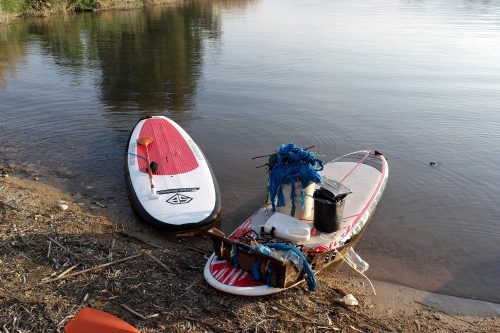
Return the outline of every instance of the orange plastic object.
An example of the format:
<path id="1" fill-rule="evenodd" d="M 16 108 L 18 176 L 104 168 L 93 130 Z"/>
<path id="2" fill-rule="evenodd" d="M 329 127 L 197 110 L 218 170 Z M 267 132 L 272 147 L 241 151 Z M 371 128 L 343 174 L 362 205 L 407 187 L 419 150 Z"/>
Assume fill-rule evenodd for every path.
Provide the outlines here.
<path id="1" fill-rule="evenodd" d="M 122 320 L 108 313 L 90 308 L 84 308 L 65 326 L 64 331 L 66 333 L 140 333 L 139 331 L 129 324 Z"/>

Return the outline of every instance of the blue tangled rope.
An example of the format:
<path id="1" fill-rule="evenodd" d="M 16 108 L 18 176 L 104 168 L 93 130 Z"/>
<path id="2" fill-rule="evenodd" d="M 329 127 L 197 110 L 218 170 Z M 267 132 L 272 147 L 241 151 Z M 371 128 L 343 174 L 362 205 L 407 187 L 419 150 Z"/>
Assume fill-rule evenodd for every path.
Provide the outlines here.
<path id="1" fill-rule="evenodd" d="M 283 185 L 291 185 L 291 191 L 290 198 L 292 205 L 291 216 L 295 215 L 295 200 L 296 196 L 295 189 L 295 182 L 300 180 L 302 189 L 301 197 L 302 207 L 304 207 L 305 198 L 303 190 L 307 187 L 310 182 L 319 183 L 322 177 L 317 172 L 323 170 L 323 162 L 315 157 L 314 153 L 303 149 L 292 143 L 286 145 L 281 145 L 277 153 L 271 156 L 269 165 L 270 169 L 269 184 L 269 193 L 273 211 L 278 207 L 285 205 L 285 199 L 283 193 Z"/>
<path id="2" fill-rule="evenodd" d="M 315 275 L 307 259 L 304 255 L 301 250 L 294 246 L 289 244 L 281 243 L 266 243 L 262 245 L 278 250 L 283 251 L 292 251 L 299 256 L 302 261 L 303 265 L 303 270 L 307 275 L 306 282 L 307 280 L 308 286 L 310 291 L 316 291 L 317 282 L 316 281 Z"/>

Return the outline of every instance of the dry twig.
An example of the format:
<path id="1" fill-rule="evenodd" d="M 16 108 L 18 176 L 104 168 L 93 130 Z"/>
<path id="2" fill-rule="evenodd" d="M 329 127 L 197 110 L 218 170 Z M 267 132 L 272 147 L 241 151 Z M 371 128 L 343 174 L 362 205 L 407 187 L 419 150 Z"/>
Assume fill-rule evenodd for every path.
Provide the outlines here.
<path id="1" fill-rule="evenodd" d="M 119 234 L 133 239 L 148 245 L 159 249 L 163 249 L 162 247 L 155 244 L 149 242 L 141 238 L 130 234 L 122 230 L 123 231 L 118 231 Z"/>
<path id="2" fill-rule="evenodd" d="M 70 272 L 79 265 L 77 264 L 73 266 L 64 271 L 59 275 L 58 274 L 57 278 L 60 278 L 64 276 Z"/>
<path id="3" fill-rule="evenodd" d="M 100 265 L 96 266 L 77 272 L 71 274 L 50 279 L 39 282 L 39 283 L 32 286 L 27 287 L 21 290 L 26 290 L 31 289 L 37 286 L 64 279 L 85 273 L 91 271 L 99 269 L 119 263 L 129 260 L 133 259 L 142 255 L 143 254 L 137 254 L 128 257 L 110 262 Z"/>
<path id="4" fill-rule="evenodd" d="M 65 246 L 60 243 L 56 240 L 48 236 L 47 237 L 48 239 L 53 242 L 60 247 L 72 255 L 77 258 L 79 257 L 78 255 L 74 253 Z"/>
<path id="5" fill-rule="evenodd" d="M 290 313 L 290 312 L 303 319 L 305 320 L 303 321 L 288 320 L 280 318 L 279 320 L 287 321 L 291 322 L 300 323 L 307 323 L 317 325 L 330 326 L 334 328 L 337 328 L 330 324 L 326 324 L 313 319 L 306 316 L 282 304 L 277 302 L 275 302 L 275 304 L 281 307 L 285 312 L 286 313 Z"/>
<path id="6" fill-rule="evenodd" d="M 208 253 L 209 251 L 202 250 L 195 247 L 185 246 L 184 246 L 185 248 L 199 253 L 204 254 L 204 255 Z"/>
<path id="7" fill-rule="evenodd" d="M 142 319 L 143 320 L 147 320 L 147 317 L 146 317 L 134 310 L 129 307 L 125 304 L 121 304 L 121 307 L 133 314 Z"/>
<path id="8" fill-rule="evenodd" d="M 144 251 L 142 252 L 156 262 L 167 271 L 170 273 L 172 273 L 171 269 L 163 263 L 157 258 L 147 251 Z"/>
<path id="9" fill-rule="evenodd" d="M 278 302 L 275 302 L 275 304 L 281 307 L 285 310 L 289 312 L 291 312 L 304 319 L 311 322 L 314 321 L 314 320 L 292 309 Z"/>
<path id="10" fill-rule="evenodd" d="M 357 327 L 355 327 L 351 325 L 348 326 L 355 331 L 363 333 L 365 332 L 361 330 L 356 328 Z"/>
<path id="11" fill-rule="evenodd" d="M 346 305 L 343 303 L 338 301 L 334 301 L 335 304 L 342 307 L 347 310 L 351 313 L 356 315 L 373 324 L 381 328 L 386 331 L 393 331 L 390 328 L 378 322 L 364 314 L 360 313 L 357 312 L 351 309 Z"/>

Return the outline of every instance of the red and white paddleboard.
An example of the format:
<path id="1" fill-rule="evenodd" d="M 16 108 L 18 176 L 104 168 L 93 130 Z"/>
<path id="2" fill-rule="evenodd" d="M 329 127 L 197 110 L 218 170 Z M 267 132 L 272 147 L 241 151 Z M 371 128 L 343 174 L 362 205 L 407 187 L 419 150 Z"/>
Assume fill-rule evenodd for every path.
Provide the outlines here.
<path id="1" fill-rule="evenodd" d="M 126 170 L 126 176 L 129 189 L 129 197 L 136 213 L 147 222 L 153 225 L 164 229 L 177 230 L 194 229 L 210 223 L 219 215 L 221 207 L 219 189 L 214 175 L 208 162 L 198 146 L 191 138 L 178 124 L 164 116 L 155 116 L 142 119 L 135 126 L 131 134 L 127 145 Z M 155 167 L 151 168 L 151 162 L 157 163 Z M 150 168 L 153 171 L 150 178 L 149 172 Z"/>
<path id="2" fill-rule="evenodd" d="M 388 176 L 388 164 L 383 155 L 374 151 L 358 151 L 338 158 L 324 165 L 324 170 L 320 172 L 321 176 L 337 181 L 351 189 L 352 193 L 346 197 L 343 218 L 339 231 L 332 233 L 318 232 L 306 241 L 298 241 L 295 243 L 303 245 L 302 249 L 307 252 L 323 253 L 338 249 L 354 236 L 360 233 L 374 212 L 379 201 L 384 191 Z M 218 258 L 214 253 L 209 259 L 204 270 L 204 276 L 208 283 L 215 288 L 228 293 L 250 296 L 257 296 L 275 293 L 285 289 L 267 286 L 264 282 L 254 280 L 251 274 L 233 266 L 228 261 Z M 231 234 L 230 238 L 237 239 L 247 233 L 251 229 L 259 234 L 263 226 L 273 214 L 270 206 L 264 206 L 250 217 Z"/>

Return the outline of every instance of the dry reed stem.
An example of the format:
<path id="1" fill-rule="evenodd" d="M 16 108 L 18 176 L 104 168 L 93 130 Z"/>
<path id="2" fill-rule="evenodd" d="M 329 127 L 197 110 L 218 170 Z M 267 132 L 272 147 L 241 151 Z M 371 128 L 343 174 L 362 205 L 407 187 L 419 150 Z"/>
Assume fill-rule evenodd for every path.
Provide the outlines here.
<path id="1" fill-rule="evenodd" d="M 121 304 L 121 307 L 133 314 L 142 319 L 143 320 L 147 320 L 147 317 L 146 317 L 129 307 L 125 304 Z"/>
<path id="2" fill-rule="evenodd" d="M 142 252 L 156 262 L 167 271 L 170 273 L 172 273 L 172 271 L 163 263 L 157 258 L 147 251 L 144 251 Z"/>
<path id="3" fill-rule="evenodd" d="M 41 285 L 61 280 L 72 277 L 92 271 L 110 266 L 119 263 L 133 259 L 143 255 L 141 253 L 124 258 L 93 267 L 77 272 L 68 275 L 57 277 L 55 278 L 42 281 L 35 285 L 24 288 L 23 290 L 26 290 L 34 288 Z"/>

